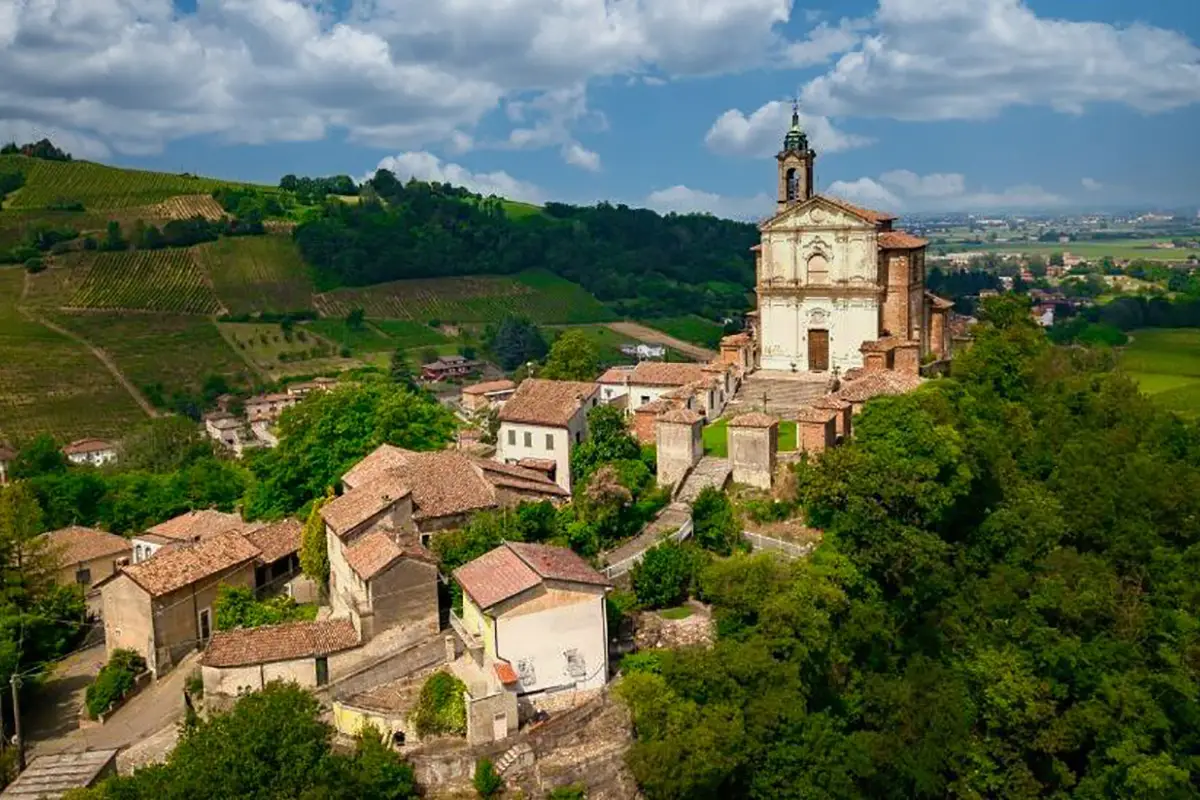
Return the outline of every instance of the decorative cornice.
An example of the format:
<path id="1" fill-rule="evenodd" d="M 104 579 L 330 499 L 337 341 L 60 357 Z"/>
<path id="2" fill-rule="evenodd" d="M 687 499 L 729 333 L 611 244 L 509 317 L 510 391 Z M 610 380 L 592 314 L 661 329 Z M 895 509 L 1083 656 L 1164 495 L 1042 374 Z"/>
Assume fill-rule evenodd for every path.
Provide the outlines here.
<path id="1" fill-rule="evenodd" d="M 886 287 L 872 286 L 853 286 L 834 284 L 805 284 L 789 281 L 776 281 L 770 284 L 760 283 L 755 288 L 756 294 L 760 297 L 774 296 L 779 297 L 844 299 L 857 298 L 882 298 L 886 293 Z"/>

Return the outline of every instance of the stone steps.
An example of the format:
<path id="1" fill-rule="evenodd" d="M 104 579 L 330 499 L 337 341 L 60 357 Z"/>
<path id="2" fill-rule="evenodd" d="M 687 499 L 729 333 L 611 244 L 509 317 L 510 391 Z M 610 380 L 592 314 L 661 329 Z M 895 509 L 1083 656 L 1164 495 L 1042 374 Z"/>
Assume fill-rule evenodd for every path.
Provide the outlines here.
<path id="1" fill-rule="evenodd" d="M 731 472 L 731 467 L 728 460 L 710 456 L 706 456 L 699 461 L 688 474 L 676 497 L 676 501 L 688 504 L 692 504 L 701 491 L 709 486 L 720 489 L 724 487 L 728 480 Z"/>
<path id="2" fill-rule="evenodd" d="M 533 751 L 531 746 L 527 743 L 523 742 L 519 742 L 505 751 L 495 763 L 496 772 L 501 776 L 519 760 L 524 756 L 532 755 Z"/>
<path id="3" fill-rule="evenodd" d="M 777 377 L 759 372 L 748 375 L 727 407 L 726 413 L 740 413 L 764 410 L 764 393 L 766 397 L 766 411 L 771 414 L 790 419 L 798 409 L 809 405 L 830 391 L 832 379 L 820 377 Z"/>

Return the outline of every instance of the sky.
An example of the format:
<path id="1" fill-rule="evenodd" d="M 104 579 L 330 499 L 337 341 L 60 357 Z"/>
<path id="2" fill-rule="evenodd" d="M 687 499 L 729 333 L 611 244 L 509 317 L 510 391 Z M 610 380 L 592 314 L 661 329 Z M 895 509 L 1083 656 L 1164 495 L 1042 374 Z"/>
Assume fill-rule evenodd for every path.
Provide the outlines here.
<path id="1" fill-rule="evenodd" d="M 49 137 L 78 157 L 123 165 L 274 183 L 284 174 L 369 176 L 376 168 L 533 202 L 612 202 L 749 219 L 771 212 L 778 151 L 797 97 L 804 126 L 817 152 L 817 190 L 895 212 L 1081 210 L 1141 206 L 1200 208 L 1200 0 L 514 0 L 0 0 L 0 140 Z"/>

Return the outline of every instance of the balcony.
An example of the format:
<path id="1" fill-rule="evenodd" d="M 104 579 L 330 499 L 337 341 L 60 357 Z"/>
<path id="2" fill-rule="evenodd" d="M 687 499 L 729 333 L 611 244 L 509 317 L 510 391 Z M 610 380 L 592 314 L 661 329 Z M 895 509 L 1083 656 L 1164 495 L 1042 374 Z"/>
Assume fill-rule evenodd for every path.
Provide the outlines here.
<path id="1" fill-rule="evenodd" d="M 463 642 L 465 647 L 471 651 L 483 651 L 483 644 L 479 637 L 469 631 L 458 614 L 451 610 L 449 616 L 450 626 L 460 638 Z"/>

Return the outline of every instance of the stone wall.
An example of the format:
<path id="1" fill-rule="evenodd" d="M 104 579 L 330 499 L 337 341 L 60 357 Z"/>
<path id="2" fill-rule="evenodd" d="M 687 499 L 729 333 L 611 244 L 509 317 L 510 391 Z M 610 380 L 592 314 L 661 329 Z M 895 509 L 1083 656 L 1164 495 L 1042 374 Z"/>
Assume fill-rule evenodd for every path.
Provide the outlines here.
<path id="1" fill-rule="evenodd" d="M 386 655 L 370 663 L 363 665 L 329 685 L 330 694 L 335 699 L 347 698 L 367 690 L 375 686 L 402 678 L 421 670 L 446 661 L 449 649 L 443 636 L 437 635 L 405 648 Z M 456 655 L 462 651 L 461 644 L 456 636 L 449 634 L 453 640 Z"/>
<path id="2" fill-rule="evenodd" d="M 657 482 L 659 486 L 675 486 L 699 460 L 703 452 L 701 425 L 702 420 L 697 414 L 694 419 L 677 421 L 665 419 L 658 419 L 656 436 L 657 446 Z"/>
<path id="3" fill-rule="evenodd" d="M 777 424 L 770 427 L 741 427 L 731 424 L 728 428 L 728 455 L 732 471 L 732 478 L 734 482 L 769 490 L 775 469 L 777 449 Z"/>

